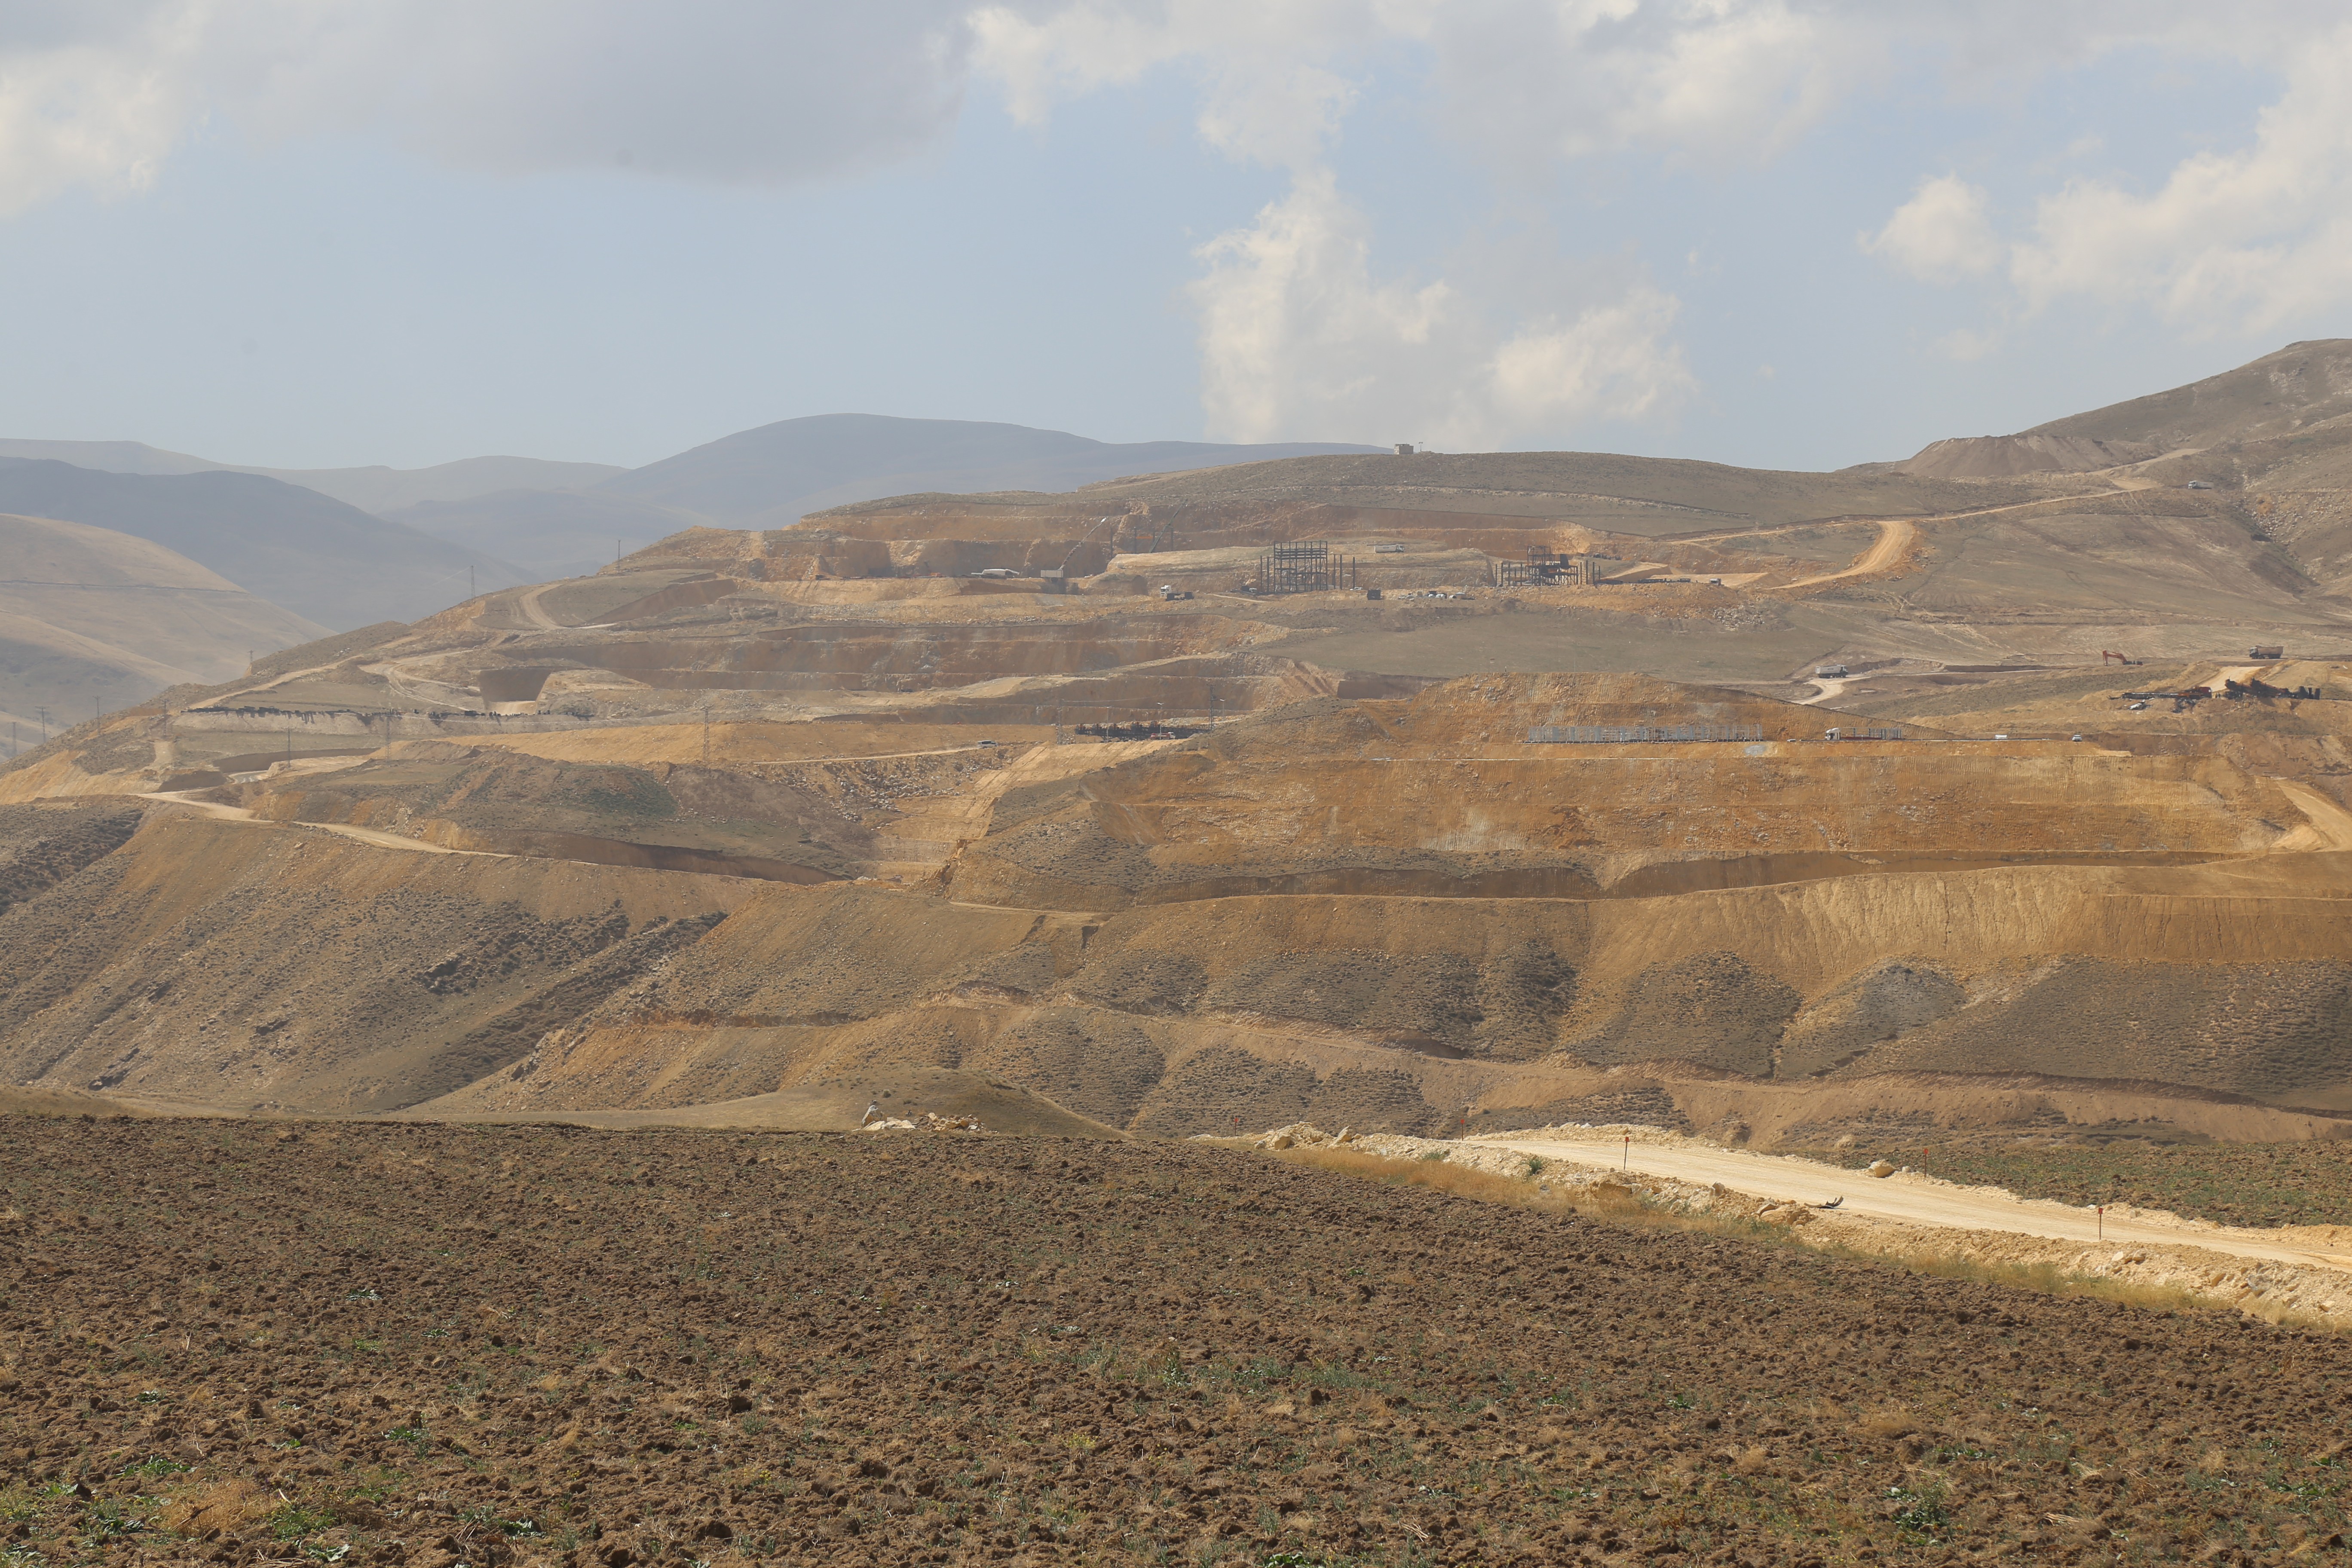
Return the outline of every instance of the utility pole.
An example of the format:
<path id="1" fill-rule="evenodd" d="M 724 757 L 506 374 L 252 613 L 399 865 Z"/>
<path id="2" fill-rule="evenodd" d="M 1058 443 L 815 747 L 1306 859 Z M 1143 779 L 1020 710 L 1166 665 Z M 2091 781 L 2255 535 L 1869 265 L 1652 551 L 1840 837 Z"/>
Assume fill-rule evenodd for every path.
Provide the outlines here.
<path id="1" fill-rule="evenodd" d="M 37 708 L 37 716 L 40 724 L 42 732 L 42 743 L 45 744 L 48 737 L 48 716 L 46 706 Z"/>

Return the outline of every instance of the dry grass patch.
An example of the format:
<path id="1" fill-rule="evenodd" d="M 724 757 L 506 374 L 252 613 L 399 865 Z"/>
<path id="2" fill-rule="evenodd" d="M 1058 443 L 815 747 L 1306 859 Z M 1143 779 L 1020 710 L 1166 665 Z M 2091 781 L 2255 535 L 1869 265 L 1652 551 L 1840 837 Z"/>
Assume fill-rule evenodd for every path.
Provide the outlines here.
<path id="1" fill-rule="evenodd" d="M 1398 1159 L 1346 1146 L 1295 1147 L 1272 1154 L 1277 1159 L 1398 1185 L 1416 1185 L 1457 1196 L 1560 1214 L 1580 1212 L 1579 1205 L 1560 1193 L 1545 1193 L 1530 1180 L 1453 1163 L 1441 1158 Z"/>
<path id="2" fill-rule="evenodd" d="M 178 1497 L 167 1505 L 163 1517 L 165 1527 L 179 1535 L 202 1538 L 230 1533 L 270 1514 L 278 1506 L 275 1499 L 249 1479 L 238 1477 Z"/>

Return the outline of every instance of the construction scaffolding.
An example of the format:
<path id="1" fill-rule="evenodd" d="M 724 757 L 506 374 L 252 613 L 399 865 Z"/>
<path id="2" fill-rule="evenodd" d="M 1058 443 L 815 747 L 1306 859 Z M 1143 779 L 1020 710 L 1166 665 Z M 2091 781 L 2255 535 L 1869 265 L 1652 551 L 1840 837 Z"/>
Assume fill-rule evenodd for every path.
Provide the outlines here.
<path id="1" fill-rule="evenodd" d="M 1589 554 L 1572 554 L 1530 546 L 1526 562 L 1498 561 L 1495 563 L 1496 585 L 1504 587 L 1562 585 L 1582 587 L 1597 586 L 1601 581 L 1601 558 Z"/>
<path id="2" fill-rule="evenodd" d="M 1646 743 L 1688 742 L 1759 742 L 1764 738 L 1761 725 L 1695 723 L 1691 724 L 1619 726 L 1535 726 L 1529 731 L 1529 744 Z"/>
<path id="3" fill-rule="evenodd" d="M 1279 543 L 1259 558 L 1249 590 L 1261 595 L 1277 595 L 1350 588 L 1356 585 L 1356 562 L 1351 558 L 1333 557 L 1328 541 Z"/>

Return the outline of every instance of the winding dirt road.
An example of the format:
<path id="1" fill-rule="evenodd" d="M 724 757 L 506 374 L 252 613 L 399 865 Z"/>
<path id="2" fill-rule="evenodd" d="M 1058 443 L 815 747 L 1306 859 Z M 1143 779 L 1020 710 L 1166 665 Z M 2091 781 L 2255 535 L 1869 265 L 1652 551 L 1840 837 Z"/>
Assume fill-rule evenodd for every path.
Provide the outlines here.
<path id="1" fill-rule="evenodd" d="M 1534 1133 L 1469 1138 L 1468 1142 L 1608 1171 L 1625 1169 L 1700 1184 L 1715 1184 L 1767 1200 L 1818 1205 L 1841 1198 L 1841 1213 L 1917 1225 L 2011 1234 L 2114 1247 L 2191 1247 L 2251 1259 L 2352 1271 L 2352 1250 L 2333 1250 L 2281 1238 L 2280 1234 L 2110 1212 L 2103 1223 L 2096 1212 L 2045 1200 L 2026 1200 L 1993 1188 L 1959 1186 L 1914 1173 L 1881 1178 L 1810 1160 L 1756 1153 L 1685 1142 L 1580 1141 Z"/>
<path id="2" fill-rule="evenodd" d="M 1840 571 L 1801 579 L 1779 586 L 1782 589 L 1801 588 L 1879 572 L 1893 564 L 1920 537 L 1917 523 L 1909 520 L 1888 520 L 1880 523 L 1880 536 L 1871 548 Z"/>
<path id="3" fill-rule="evenodd" d="M 436 855 L 465 855 L 504 859 L 510 857 L 496 852 L 452 848 L 378 830 L 346 824 L 283 822 L 263 817 L 249 809 L 194 798 L 194 792 L 149 792 L 131 797 L 181 806 L 213 819 L 261 829 L 322 831 L 386 849 Z"/>

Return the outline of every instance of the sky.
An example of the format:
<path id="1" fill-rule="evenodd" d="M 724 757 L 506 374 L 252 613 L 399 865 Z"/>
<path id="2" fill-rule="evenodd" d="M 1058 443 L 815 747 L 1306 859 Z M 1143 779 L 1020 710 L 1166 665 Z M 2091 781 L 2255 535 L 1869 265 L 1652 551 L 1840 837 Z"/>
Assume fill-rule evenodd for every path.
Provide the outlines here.
<path id="1" fill-rule="evenodd" d="M 1942 436 L 2002 433 L 2216 373 L 2300 339 L 2352 335 L 2352 15 L 2338 1 L 1864 0 L 9 0 L 0 26 L 0 437 L 140 440 L 225 461 L 292 468 L 428 464 L 491 452 L 635 465 L 767 421 L 836 411 L 1013 422 L 1109 439 L 1412 441 L 1446 450 L 1596 448 L 1798 469 L 1903 457 Z"/>

